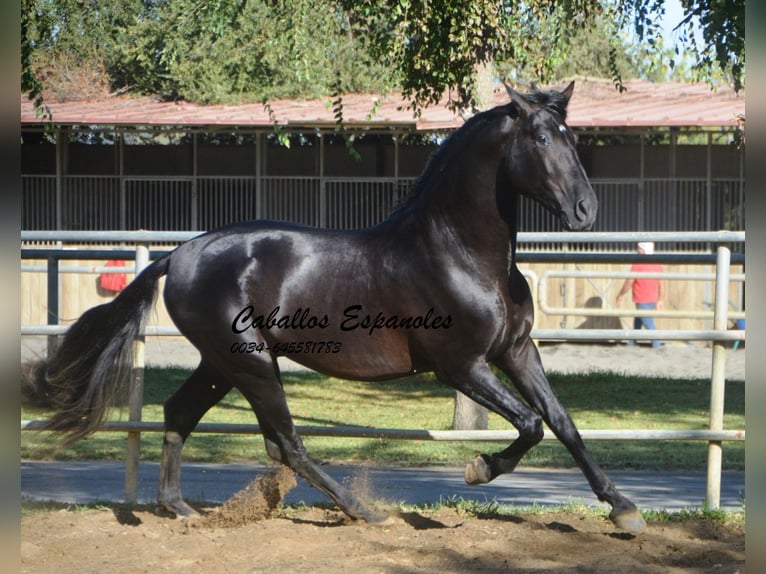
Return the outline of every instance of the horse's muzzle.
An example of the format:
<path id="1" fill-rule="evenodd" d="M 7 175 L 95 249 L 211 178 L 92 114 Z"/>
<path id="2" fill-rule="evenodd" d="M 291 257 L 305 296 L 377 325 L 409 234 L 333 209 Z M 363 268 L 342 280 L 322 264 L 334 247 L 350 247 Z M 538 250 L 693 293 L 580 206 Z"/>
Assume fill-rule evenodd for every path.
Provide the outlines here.
<path id="1" fill-rule="evenodd" d="M 598 204 L 592 191 L 591 190 L 590 197 L 581 198 L 576 200 L 571 210 L 561 210 L 559 214 L 562 225 L 566 230 L 573 231 L 586 231 L 591 229 L 594 225 L 598 209 Z"/>

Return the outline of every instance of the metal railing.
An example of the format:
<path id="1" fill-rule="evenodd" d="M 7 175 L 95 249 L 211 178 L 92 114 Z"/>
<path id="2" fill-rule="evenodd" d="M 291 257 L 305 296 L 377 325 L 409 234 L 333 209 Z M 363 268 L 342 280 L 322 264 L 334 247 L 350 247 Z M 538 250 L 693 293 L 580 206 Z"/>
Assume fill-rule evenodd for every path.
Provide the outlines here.
<path id="1" fill-rule="evenodd" d="M 708 441 L 708 456 L 706 505 L 711 508 L 719 508 L 722 459 L 721 441 L 745 441 L 745 430 L 723 430 L 723 401 L 725 386 L 725 341 L 745 341 L 745 330 L 727 330 L 729 280 L 744 281 L 744 275 L 730 276 L 731 261 L 744 262 L 743 253 L 732 254 L 728 245 L 744 243 L 745 232 L 714 232 L 546 233 L 520 233 L 518 239 L 520 247 L 526 243 L 573 244 L 584 241 L 588 244 L 649 241 L 699 242 L 718 245 L 715 254 L 691 253 L 655 254 L 651 260 L 674 262 L 716 263 L 713 329 L 701 330 L 648 331 L 628 329 L 533 329 L 532 338 L 543 341 L 653 340 L 697 340 L 712 341 L 712 357 L 709 430 L 584 430 L 580 433 L 588 440 L 699 440 Z M 21 242 L 41 242 L 59 244 L 55 247 L 26 247 L 21 250 L 22 259 L 48 259 L 48 303 L 58 308 L 58 260 L 63 259 L 95 259 L 134 258 L 136 273 L 147 267 L 151 255 L 159 255 L 168 251 L 150 252 L 150 244 L 180 243 L 196 236 L 200 232 L 157 232 L 135 231 L 99 232 L 69 231 L 21 231 Z M 517 431 L 442 431 L 411 429 L 375 429 L 352 427 L 324 427 L 306 426 L 297 428 L 304 435 L 435 440 L 466 440 L 511 441 L 518 437 Z M 128 422 L 106 422 L 101 430 L 129 433 L 126 466 L 126 501 L 136 501 L 141 432 L 162 432 L 163 423 L 141 421 L 143 377 L 139 375 L 130 393 Z M 564 251 L 553 253 L 520 253 L 519 261 L 607 261 L 623 263 L 637 259 L 635 254 Z M 48 325 L 23 325 L 21 335 L 57 335 L 65 332 L 68 327 L 57 324 L 57 316 L 49 306 Z M 194 432 L 229 433 L 260 433 L 258 425 L 201 424 Z M 135 250 L 63 249 L 62 242 L 133 244 Z M 145 335 L 179 335 L 178 330 L 172 327 L 150 326 L 145 328 Z M 144 365 L 143 336 L 137 343 L 134 368 L 142 374 Z M 22 430 L 39 430 L 43 421 L 21 421 Z M 553 434 L 546 431 L 544 440 L 554 440 Z M 122 273 L 130 268 L 107 268 Z M 742 312 L 731 317 L 745 316 Z M 563 310 L 573 314 L 574 310 Z"/>
<path id="2" fill-rule="evenodd" d="M 325 228 L 356 229 L 382 221 L 405 195 L 416 177 L 365 177 L 246 175 L 217 176 L 205 175 L 38 175 L 22 174 L 22 229 L 134 229 L 138 228 L 187 230 L 208 229 L 246 219 L 283 219 Z M 672 177 L 611 179 L 594 177 L 590 180 L 599 198 L 599 230 L 645 229 L 697 231 L 744 226 L 745 187 L 743 178 Z M 558 230 L 558 220 L 537 203 L 524 200 L 520 205 L 521 229 Z"/>

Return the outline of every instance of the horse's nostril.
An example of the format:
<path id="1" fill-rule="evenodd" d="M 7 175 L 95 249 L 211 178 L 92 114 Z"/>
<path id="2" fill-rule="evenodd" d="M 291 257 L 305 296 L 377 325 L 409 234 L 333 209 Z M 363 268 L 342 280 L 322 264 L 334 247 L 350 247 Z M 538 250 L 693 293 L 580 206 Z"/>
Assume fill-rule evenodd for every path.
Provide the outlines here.
<path id="1" fill-rule="evenodd" d="M 579 220 L 583 220 L 587 219 L 589 211 L 585 200 L 579 200 L 576 205 L 575 214 Z"/>

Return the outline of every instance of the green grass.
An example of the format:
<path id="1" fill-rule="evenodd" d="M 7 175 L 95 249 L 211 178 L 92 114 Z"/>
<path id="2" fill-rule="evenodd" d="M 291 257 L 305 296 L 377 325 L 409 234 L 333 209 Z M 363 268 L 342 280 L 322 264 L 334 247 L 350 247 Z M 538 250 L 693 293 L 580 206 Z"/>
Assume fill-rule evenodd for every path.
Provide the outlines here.
<path id="1" fill-rule="evenodd" d="M 297 425 L 351 425 L 438 430 L 451 427 L 454 392 L 426 374 L 406 379 L 372 383 L 344 381 L 311 373 L 288 373 L 284 375 L 285 391 Z M 708 424 L 709 380 L 663 380 L 595 372 L 582 375 L 548 374 L 555 391 L 580 429 L 706 429 Z M 376 464 L 423 465 L 462 465 L 478 452 L 492 452 L 505 448 L 502 443 L 414 441 L 410 440 L 307 437 L 303 439 L 314 458 L 325 462 L 360 461 Z M 595 458 L 606 468 L 667 469 L 681 470 L 704 469 L 707 457 L 707 443 L 698 441 L 621 441 L 586 441 Z M 21 455 L 30 459 L 80 459 L 123 460 L 125 456 L 125 434 L 99 432 L 62 451 L 48 432 L 22 432 Z M 260 436 L 193 434 L 183 451 L 185 461 L 225 462 L 242 461 L 263 462 L 267 460 Z M 150 369 L 146 371 L 144 421 L 161 421 L 163 402 L 181 385 L 190 372 L 180 369 Z M 205 416 L 202 422 L 255 423 L 255 418 L 244 398 L 234 390 Z M 545 440 L 530 451 L 521 462 L 524 466 L 573 467 L 572 457 L 557 440 Z M 726 429 L 744 429 L 744 381 L 727 381 L 724 424 Z M 725 442 L 724 447 L 724 469 L 744 470 L 744 442 Z M 142 460 L 158 460 L 161 448 L 161 433 L 142 434 Z M 510 424 L 492 413 L 489 425 L 491 429 L 511 429 Z M 48 416 L 46 412 L 24 409 L 21 419 L 42 419 Z"/>

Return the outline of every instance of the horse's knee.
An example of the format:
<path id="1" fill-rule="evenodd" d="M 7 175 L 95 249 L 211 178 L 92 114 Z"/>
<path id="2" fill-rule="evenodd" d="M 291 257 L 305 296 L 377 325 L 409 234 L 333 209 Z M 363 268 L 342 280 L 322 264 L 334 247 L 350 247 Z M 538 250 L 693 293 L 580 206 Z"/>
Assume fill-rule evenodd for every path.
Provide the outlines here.
<path id="1" fill-rule="evenodd" d="M 163 434 L 163 443 L 171 447 L 177 447 L 182 445 L 184 441 L 184 436 L 177 432 L 168 430 Z"/>
<path id="2" fill-rule="evenodd" d="M 183 441 L 190 435 L 199 420 L 194 414 L 190 414 L 188 410 L 179 407 L 172 398 L 165 402 L 163 410 L 164 414 L 164 423 L 166 431 L 170 431 L 176 433 L 181 437 Z"/>
<path id="3" fill-rule="evenodd" d="M 522 426 L 521 424 L 518 428 L 520 438 L 531 445 L 535 445 L 542 441 L 544 437 L 543 419 L 538 415 L 534 415 L 526 420 Z"/>

